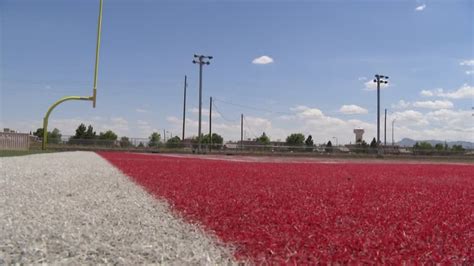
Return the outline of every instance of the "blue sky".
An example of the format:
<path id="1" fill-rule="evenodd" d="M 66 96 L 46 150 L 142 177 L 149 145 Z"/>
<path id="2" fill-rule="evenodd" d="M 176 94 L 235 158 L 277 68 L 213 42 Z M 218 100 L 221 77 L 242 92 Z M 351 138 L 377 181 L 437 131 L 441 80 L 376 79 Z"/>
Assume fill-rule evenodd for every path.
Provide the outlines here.
<path id="1" fill-rule="evenodd" d="M 72 134 L 79 122 L 92 123 L 98 131 L 109 129 L 130 137 L 147 137 L 152 131 L 165 129 L 175 135 L 181 135 L 182 100 L 184 75 L 188 76 L 187 136 L 197 135 L 198 67 L 191 62 L 195 53 L 215 56 L 210 65 L 204 67 L 203 105 L 208 109 L 210 95 L 215 98 L 214 128 L 228 140 L 240 138 L 240 114 L 244 112 L 246 137 L 253 137 L 265 131 L 273 139 L 284 139 L 291 131 L 312 134 L 318 144 L 337 137 L 341 144 L 354 140 L 353 128 L 361 127 L 366 130 L 365 139 L 369 141 L 376 135 L 376 93 L 369 84 L 375 73 L 391 76 L 389 86 L 382 90 L 382 108 L 389 109 L 388 128 L 390 133 L 392 119 L 396 119 L 396 140 L 406 137 L 417 139 L 464 140 L 474 141 L 473 99 L 474 55 L 474 3 L 470 1 L 176 1 L 117 1 L 105 0 L 104 4 L 103 33 L 100 61 L 97 108 L 93 109 L 90 102 L 67 102 L 56 108 L 50 118 L 50 128 L 58 127 L 64 134 Z M 98 8 L 98 0 L 66 1 L 0 0 L 1 32 L 1 125 L 26 132 L 38 128 L 49 105 L 62 96 L 91 94 Z M 208 131 L 207 114 L 203 119 L 203 133 Z"/>

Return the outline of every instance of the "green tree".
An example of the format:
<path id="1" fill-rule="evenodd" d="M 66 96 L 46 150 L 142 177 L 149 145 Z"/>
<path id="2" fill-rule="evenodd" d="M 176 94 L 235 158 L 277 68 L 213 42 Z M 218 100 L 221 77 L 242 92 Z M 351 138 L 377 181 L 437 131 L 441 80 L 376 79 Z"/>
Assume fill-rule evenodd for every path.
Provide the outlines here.
<path id="1" fill-rule="evenodd" d="M 101 131 L 98 137 L 99 141 L 94 141 L 96 145 L 102 145 L 109 146 L 113 146 L 118 137 L 113 131 L 109 130 L 108 129 L 105 133 Z"/>
<path id="2" fill-rule="evenodd" d="M 222 136 L 216 133 L 212 133 L 212 144 L 215 145 L 222 145 L 224 140 Z"/>
<path id="3" fill-rule="evenodd" d="M 161 140 L 161 135 L 159 133 L 155 132 L 153 132 L 149 137 L 149 142 L 148 146 L 151 147 L 157 147 L 159 146 L 160 138 Z"/>
<path id="4" fill-rule="evenodd" d="M 332 152 L 333 151 L 332 147 L 332 143 L 333 142 L 329 141 L 328 142 L 326 145 L 325 151 L 328 152 Z"/>
<path id="5" fill-rule="evenodd" d="M 463 146 L 461 145 L 453 145 L 451 149 L 452 151 L 457 152 L 463 152 L 464 150 Z"/>
<path id="6" fill-rule="evenodd" d="M 99 138 L 99 139 L 104 140 L 109 140 L 113 141 L 117 140 L 118 136 L 112 131 L 111 130 L 107 130 L 105 133 L 101 132 L 100 131 Z"/>
<path id="7" fill-rule="evenodd" d="M 361 144 L 360 145 L 365 148 L 369 146 L 365 140 L 362 140 Z"/>
<path id="8" fill-rule="evenodd" d="M 221 147 L 221 146 L 223 143 L 223 137 L 220 135 L 216 133 L 212 133 L 212 147 L 215 148 Z M 201 136 L 201 143 L 204 144 L 209 144 L 209 139 L 210 141 L 209 134 L 207 134 Z M 197 144 L 198 142 L 198 138 L 193 138 L 193 143 Z"/>
<path id="9" fill-rule="evenodd" d="M 435 145 L 435 149 L 438 151 L 443 151 L 444 149 L 444 145 L 440 143 L 439 143 Z"/>
<path id="10" fill-rule="evenodd" d="M 286 144 L 292 146 L 299 146 L 303 145 L 305 140 L 305 136 L 301 133 L 294 133 L 290 135 L 286 138 Z"/>
<path id="11" fill-rule="evenodd" d="M 122 138 L 121 136 L 120 143 L 120 147 L 125 148 L 132 146 L 132 144 L 129 139 L 128 137 L 124 136 Z"/>
<path id="12" fill-rule="evenodd" d="M 257 138 L 256 139 L 257 142 L 262 145 L 266 145 L 270 144 L 270 139 L 266 134 L 264 131 L 261 136 Z"/>
<path id="13" fill-rule="evenodd" d="M 62 133 L 61 135 L 59 129 L 55 128 L 54 128 L 52 132 L 48 132 L 48 137 L 47 141 L 48 143 L 57 144 L 61 142 Z"/>
<path id="14" fill-rule="evenodd" d="M 311 135 L 309 135 L 305 141 L 306 146 L 313 146 L 314 144 L 314 142 Z"/>
<path id="15" fill-rule="evenodd" d="M 86 135 L 86 130 L 87 130 L 86 126 L 82 123 L 81 123 L 76 130 L 76 132 L 73 138 L 76 139 L 84 139 Z"/>
<path id="16" fill-rule="evenodd" d="M 177 148 L 181 146 L 181 139 L 177 136 L 175 136 L 167 140 L 166 145 L 166 147 L 171 148 Z"/>
<path id="17" fill-rule="evenodd" d="M 356 153 L 367 153 L 369 148 L 369 147 L 368 143 L 364 140 L 362 140 L 358 145 L 357 143 L 353 151 Z"/>
<path id="18" fill-rule="evenodd" d="M 370 144 L 370 148 L 377 148 L 377 142 L 375 137 L 374 137 Z"/>
<path id="19" fill-rule="evenodd" d="M 136 147 L 140 148 L 144 148 L 145 147 L 143 143 L 144 142 L 140 142 L 138 146 Z"/>
<path id="20" fill-rule="evenodd" d="M 38 137 L 39 138 L 43 138 L 43 128 L 38 128 L 33 134 L 33 135 Z"/>
<path id="21" fill-rule="evenodd" d="M 433 146 L 428 142 L 423 141 L 419 143 L 418 142 L 418 147 L 416 148 L 423 150 L 432 150 L 433 148 Z"/>
<path id="22" fill-rule="evenodd" d="M 94 131 L 92 126 L 90 125 L 89 125 L 85 134 L 84 138 L 87 139 L 95 139 L 96 137 L 96 132 Z"/>
<path id="23" fill-rule="evenodd" d="M 61 141 L 62 134 L 60 134 L 60 130 L 56 128 L 54 128 L 52 132 L 48 131 L 48 136 L 47 143 L 56 144 L 60 143 Z M 43 128 L 38 128 L 33 134 L 33 135 L 38 137 L 39 138 L 43 138 Z"/>

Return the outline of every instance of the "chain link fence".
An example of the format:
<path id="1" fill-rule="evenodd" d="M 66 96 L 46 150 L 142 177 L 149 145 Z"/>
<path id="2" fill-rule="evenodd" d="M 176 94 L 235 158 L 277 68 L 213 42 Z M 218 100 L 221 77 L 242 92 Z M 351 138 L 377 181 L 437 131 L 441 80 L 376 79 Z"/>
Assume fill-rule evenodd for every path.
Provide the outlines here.
<path id="1" fill-rule="evenodd" d="M 258 144 L 251 144 L 236 142 L 230 142 L 223 144 L 212 144 L 202 143 L 200 151 L 198 144 L 188 139 L 182 142 L 177 143 L 173 143 L 161 141 L 157 142 L 153 142 L 146 138 L 122 138 L 117 140 L 97 139 L 99 138 L 87 139 L 76 139 L 71 136 L 63 136 L 60 138 L 48 138 L 48 148 L 54 150 L 110 150 L 140 152 L 164 152 L 187 153 L 204 153 L 227 154 L 281 154 L 337 156 L 383 156 L 387 155 L 394 156 L 431 156 L 454 157 L 465 157 L 474 158 L 474 150 L 467 149 L 463 150 L 458 150 L 446 149 L 441 150 L 433 149 L 416 149 L 412 147 L 386 146 L 373 147 L 358 145 L 340 145 L 328 147 L 324 144 L 309 146 L 304 145 L 298 146 L 289 146 L 284 143 L 264 145 Z M 40 149 L 41 145 L 41 139 L 36 137 L 32 137 L 30 149 Z"/>

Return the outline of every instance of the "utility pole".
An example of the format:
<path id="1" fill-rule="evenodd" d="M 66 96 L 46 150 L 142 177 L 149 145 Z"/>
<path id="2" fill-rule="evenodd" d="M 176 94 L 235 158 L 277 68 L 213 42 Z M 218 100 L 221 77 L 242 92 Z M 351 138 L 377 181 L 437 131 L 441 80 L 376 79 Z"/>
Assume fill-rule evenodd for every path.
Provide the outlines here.
<path id="1" fill-rule="evenodd" d="M 209 114 L 209 151 L 211 151 L 212 147 L 212 97 L 210 97 L 210 101 Z"/>
<path id="2" fill-rule="evenodd" d="M 379 146 L 381 142 L 380 141 L 380 84 L 386 84 L 389 82 L 385 79 L 387 79 L 390 77 L 377 74 L 375 76 L 376 79 L 373 80 L 374 83 L 377 83 L 377 146 Z"/>
<path id="3" fill-rule="evenodd" d="M 163 140 L 165 144 L 166 142 L 166 132 L 164 128 L 163 130 Z"/>
<path id="4" fill-rule="evenodd" d="M 191 61 L 195 64 L 199 64 L 199 113 L 198 134 L 198 151 L 200 154 L 201 150 L 201 141 L 202 143 L 201 136 L 201 130 L 202 110 L 202 66 L 206 64 L 208 65 L 211 63 L 208 61 L 204 61 L 207 60 L 205 59 L 210 60 L 214 57 L 211 56 L 197 55 L 195 53 L 194 58 L 198 58 L 195 60 Z"/>
<path id="5" fill-rule="evenodd" d="M 387 109 L 385 109 L 385 113 L 384 126 L 384 146 L 388 145 L 387 144 L 386 141 L 387 143 L 386 129 L 387 129 L 386 125 L 387 119 Z"/>
<path id="6" fill-rule="evenodd" d="M 185 135 L 185 125 L 186 107 L 186 99 L 187 81 L 187 77 L 185 74 L 184 85 L 184 90 L 183 107 L 183 119 L 182 136 L 182 141 L 184 141 Z"/>
<path id="7" fill-rule="evenodd" d="M 243 114 L 241 114 L 241 150 L 243 150 Z"/>
<path id="8" fill-rule="evenodd" d="M 392 122 L 392 146 L 394 146 L 394 124 L 396 120 L 397 119 L 393 119 Z"/>

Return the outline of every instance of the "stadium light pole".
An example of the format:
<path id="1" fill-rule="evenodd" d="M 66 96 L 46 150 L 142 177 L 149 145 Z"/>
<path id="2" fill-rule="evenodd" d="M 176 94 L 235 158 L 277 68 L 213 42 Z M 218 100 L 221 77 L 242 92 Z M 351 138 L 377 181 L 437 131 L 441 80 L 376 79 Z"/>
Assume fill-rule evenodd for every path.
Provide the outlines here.
<path id="1" fill-rule="evenodd" d="M 376 73 L 374 81 L 373 82 L 377 84 L 377 146 L 381 145 L 380 144 L 380 84 L 386 84 L 388 83 L 387 79 L 390 77 L 377 74 Z"/>
<path id="2" fill-rule="evenodd" d="M 244 140 L 243 134 L 244 136 L 243 127 L 243 122 L 244 116 L 245 115 L 241 114 L 241 143 L 240 147 L 241 145 L 241 149 L 243 152 L 243 138 Z"/>
<path id="3" fill-rule="evenodd" d="M 210 97 L 209 115 L 209 152 L 211 152 L 212 148 L 212 97 Z"/>
<path id="4" fill-rule="evenodd" d="M 214 57 L 210 56 L 207 56 L 194 54 L 194 58 L 195 58 L 192 62 L 195 64 L 199 64 L 199 112 L 198 133 L 198 153 L 201 153 L 201 130 L 202 110 L 202 66 L 205 65 L 210 65 L 210 60 Z"/>
<path id="5" fill-rule="evenodd" d="M 386 134 L 387 124 L 386 126 L 387 118 L 387 109 L 385 108 L 384 124 L 384 146 L 388 145 L 387 144 L 387 138 Z"/>
<path id="6" fill-rule="evenodd" d="M 182 141 L 184 141 L 185 135 L 185 126 L 186 108 L 186 97 L 187 81 L 187 77 L 185 74 L 184 85 L 184 89 L 183 106 L 183 116 L 182 137 Z"/>

